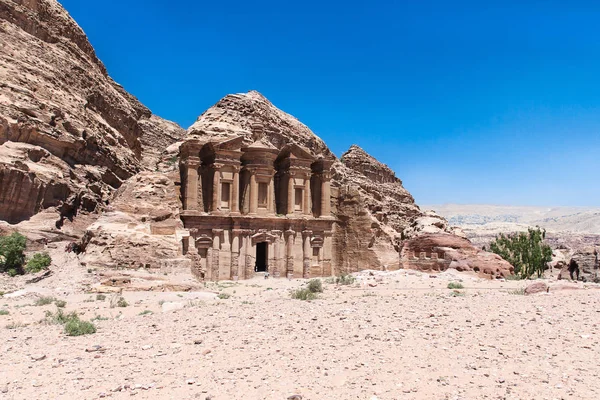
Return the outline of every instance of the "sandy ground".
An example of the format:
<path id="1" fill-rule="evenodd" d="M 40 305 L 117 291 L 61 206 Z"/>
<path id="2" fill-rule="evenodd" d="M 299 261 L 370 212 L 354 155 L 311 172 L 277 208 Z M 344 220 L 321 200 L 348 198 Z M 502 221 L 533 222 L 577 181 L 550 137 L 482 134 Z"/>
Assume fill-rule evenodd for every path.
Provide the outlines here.
<path id="1" fill-rule="evenodd" d="M 600 399 L 600 352 L 598 328 L 600 321 L 600 291 L 594 285 L 572 284 L 578 290 L 552 290 L 548 293 L 524 297 L 519 290 L 528 282 L 487 281 L 469 275 L 447 272 L 435 276 L 410 270 L 390 273 L 363 273 L 353 287 L 326 283 L 318 301 L 291 300 L 289 290 L 306 284 L 305 280 L 267 279 L 209 284 L 206 291 L 186 292 L 122 292 L 129 306 L 111 308 L 111 294 L 104 300 L 96 300 L 96 294 L 84 293 L 74 284 L 58 287 L 51 279 L 27 286 L 26 294 L 0 297 L 0 309 L 10 312 L 0 317 L 0 399 L 93 399 L 97 398 L 206 399 L 286 399 L 293 394 L 312 399 Z M 56 305 L 34 306 L 35 299 L 48 294 L 67 302 L 66 311 L 77 311 L 83 320 L 95 319 L 97 334 L 76 337 L 65 336 L 62 326 L 43 323 L 45 311 L 56 312 Z M 450 280 L 462 280 L 465 288 L 458 292 L 445 288 Z M 219 292 L 231 295 L 227 300 L 214 297 Z"/>

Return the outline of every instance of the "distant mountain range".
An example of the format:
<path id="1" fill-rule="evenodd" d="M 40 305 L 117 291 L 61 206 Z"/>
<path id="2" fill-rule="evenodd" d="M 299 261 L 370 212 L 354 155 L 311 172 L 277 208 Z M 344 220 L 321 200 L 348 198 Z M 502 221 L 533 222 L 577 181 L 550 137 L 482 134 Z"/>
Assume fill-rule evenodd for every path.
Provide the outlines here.
<path id="1" fill-rule="evenodd" d="M 529 226 L 540 226 L 549 232 L 562 233 L 595 234 L 600 234 L 600 208 L 582 207 L 543 207 L 521 206 L 475 205 L 443 204 L 445 205 L 435 205 L 423 206 L 424 209 L 431 209 L 447 219 L 450 224 L 469 230 L 499 231 L 515 231 L 524 230 Z"/>

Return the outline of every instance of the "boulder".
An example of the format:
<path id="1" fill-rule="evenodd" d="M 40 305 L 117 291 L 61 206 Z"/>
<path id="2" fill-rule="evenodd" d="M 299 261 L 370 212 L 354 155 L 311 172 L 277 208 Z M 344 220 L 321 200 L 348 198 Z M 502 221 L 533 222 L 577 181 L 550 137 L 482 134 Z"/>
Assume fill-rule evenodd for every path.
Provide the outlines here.
<path id="1" fill-rule="evenodd" d="M 525 295 L 529 295 L 539 293 L 544 293 L 549 291 L 549 287 L 547 283 L 540 281 L 529 284 L 524 291 Z"/>
<path id="2" fill-rule="evenodd" d="M 451 268 L 461 271 L 473 271 L 487 276 L 499 278 L 514 274 L 514 269 L 511 265 L 496 254 L 483 251 L 473 246 L 469 240 L 458 236 L 446 233 L 434 233 L 421 235 L 403 242 L 402 250 L 400 255 L 403 268 L 427 271 L 441 271 Z"/>

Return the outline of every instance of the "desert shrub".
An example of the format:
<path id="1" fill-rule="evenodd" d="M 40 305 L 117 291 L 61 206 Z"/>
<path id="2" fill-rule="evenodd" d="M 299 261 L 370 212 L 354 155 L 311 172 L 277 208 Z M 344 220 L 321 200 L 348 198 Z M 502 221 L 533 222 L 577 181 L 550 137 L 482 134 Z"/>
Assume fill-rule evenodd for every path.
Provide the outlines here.
<path id="1" fill-rule="evenodd" d="M 65 314 L 61 308 L 56 313 L 46 312 L 46 319 L 47 323 L 63 325 L 65 333 L 69 336 L 79 336 L 88 334 L 92 334 L 96 332 L 96 328 L 92 322 L 81 320 L 76 312 Z"/>
<path id="2" fill-rule="evenodd" d="M 56 299 L 55 304 L 58 308 L 64 308 L 66 306 L 67 302 L 63 300 L 57 300 Z"/>
<path id="3" fill-rule="evenodd" d="M 45 253 L 37 253 L 32 256 L 27 262 L 25 269 L 26 273 L 36 273 L 46 269 L 50 266 L 51 262 L 51 258 L 48 253 L 44 252 Z"/>
<path id="4" fill-rule="evenodd" d="M 103 294 L 97 294 L 96 296 L 96 300 L 100 301 L 104 301 L 106 298 L 107 297 Z"/>
<path id="5" fill-rule="evenodd" d="M 509 294 L 516 295 L 525 295 L 525 289 L 523 288 L 517 288 L 519 289 L 509 290 L 508 292 Z"/>
<path id="6" fill-rule="evenodd" d="M 150 315 L 154 313 L 150 310 L 145 310 L 141 312 L 137 315 L 143 316 L 144 315 Z"/>
<path id="7" fill-rule="evenodd" d="M 336 283 L 340 285 L 350 285 L 354 284 L 356 280 L 354 276 L 346 273 L 342 273 L 339 277 L 336 278 Z"/>
<path id="8" fill-rule="evenodd" d="M 94 324 L 88 321 L 81 320 L 78 318 L 74 318 L 67 321 L 64 327 L 65 333 L 69 336 L 79 336 L 88 334 L 92 334 L 96 332 L 96 328 Z"/>
<path id="9" fill-rule="evenodd" d="M 122 308 L 129 306 L 129 303 L 122 297 L 120 297 L 116 303 L 117 307 L 124 307 Z"/>
<path id="10" fill-rule="evenodd" d="M 310 292 L 315 293 L 322 293 L 323 291 L 322 281 L 319 279 L 311 279 L 308 283 L 307 288 Z"/>
<path id="11" fill-rule="evenodd" d="M 45 296 L 36 300 L 34 304 L 36 306 L 42 306 L 47 305 L 53 303 L 56 299 L 53 297 Z"/>
<path id="12" fill-rule="evenodd" d="M 16 232 L 9 235 L 0 237 L 0 272 L 8 272 L 13 276 L 23 272 L 22 267 L 25 260 L 24 252 L 26 248 L 26 237 Z"/>
<path id="13" fill-rule="evenodd" d="M 8 315 L 10 314 L 8 310 L 0 309 L 0 316 Z"/>
<path id="14" fill-rule="evenodd" d="M 465 296 L 465 293 L 458 290 L 454 290 L 450 293 L 450 297 L 461 297 Z"/>
<path id="15" fill-rule="evenodd" d="M 457 282 L 449 282 L 447 286 L 448 289 L 463 289 L 464 287 L 461 283 Z"/>
<path id="16" fill-rule="evenodd" d="M 228 299 L 232 296 L 231 295 L 224 293 L 219 293 L 217 297 L 220 299 Z"/>
<path id="17" fill-rule="evenodd" d="M 291 292 L 291 297 L 292 299 L 305 300 L 315 300 L 318 296 L 307 288 L 300 288 L 302 289 L 298 289 Z"/>
<path id="18" fill-rule="evenodd" d="M 14 277 L 20 274 L 18 272 L 16 269 L 12 268 L 10 269 L 8 269 L 7 273 L 10 277 Z"/>
<path id="19" fill-rule="evenodd" d="M 6 329 L 14 330 L 15 329 L 21 328 L 26 326 L 24 323 L 20 322 L 13 322 L 6 325 Z"/>
<path id="20" fill-rule="evenodd" d="M 552 258 L 552 251 L 549 245 L 544 242 L 545 238 L 545 230 L 528 228 L 528 232 L 523 232 L 508 235 L 500 234 L 490 245 L 490 250 L 500 256 L 514 266 L 515 275 L 520 276 L 523 280 L 529 278 L 535 274 L 540 278 L 546 269 L 546 265 Z"/>

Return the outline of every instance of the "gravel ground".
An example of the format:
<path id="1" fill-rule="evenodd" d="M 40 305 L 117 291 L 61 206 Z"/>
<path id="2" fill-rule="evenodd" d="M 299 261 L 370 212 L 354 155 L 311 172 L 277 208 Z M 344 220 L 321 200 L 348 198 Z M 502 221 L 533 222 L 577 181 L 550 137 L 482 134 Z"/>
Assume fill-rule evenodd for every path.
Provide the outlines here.
<path id="1" fill-rule="evenodd" d="M 10 312 L 0 316 L 0 399 L 93 399 L 97 398 L 208 399 L 285 399 L 296 394 L 304 399 L 600 399 L 600 352 L 598 330 L 600 319 L 600 292 L 595 285 L 554 283 L 549 293 L 527 296 L 521 293 L 527 282 L 506 282 L 483 280 L 470 275 L 447 272 L 437 275 L 400 271 L 391 273 L 362 273 L 355 284 L 346 287 L 324 282 L 324 291 L 316 301 L 291 300 L 289 290 L 306 284 L 304 280 L 265 279 L 209 284 L 207 292 L 122 292 L 129 306 L 111 308 L 119 294 L 107 295 L 107 300 L 96 300 L 96 294 L 55 292 L 55 297 L 67 301 L 65 312 L 77 311 L 84 320 L 94 319 L 97 333 L 78 337 L 66 336 L 62 326 L 42 322 L 46 311 L 57 312 L 56 304 L 34 306 L 36 299 L 53 293 L 53 287 L 29 286 L 23 295 L 0 298 L 0 309 Z M 461 281 L 465 288 L 457 291 L 447 289 L 448 281 Z M 230 298 L 216 298 L 214 292 L 229 294 Z"/>

